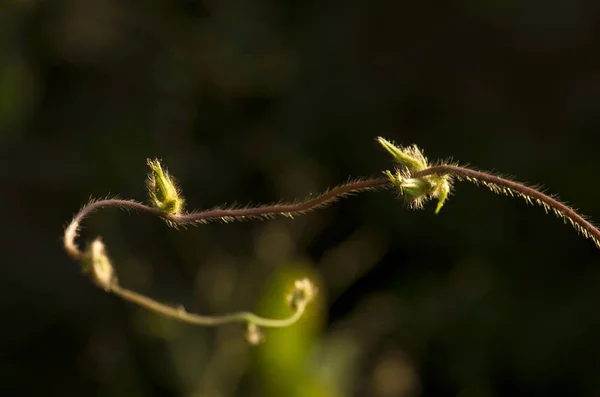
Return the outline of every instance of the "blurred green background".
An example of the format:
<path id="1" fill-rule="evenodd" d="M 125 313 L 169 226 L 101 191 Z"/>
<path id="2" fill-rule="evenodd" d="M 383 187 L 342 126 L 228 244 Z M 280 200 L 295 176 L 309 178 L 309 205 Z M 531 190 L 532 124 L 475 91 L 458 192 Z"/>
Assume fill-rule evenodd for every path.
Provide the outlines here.
<path id="1" fill-rule="evenodd" d="M 370 1 L 322 2 L 152 0 L 1 0 L 0 7 L 0 199 L 2 206 L 0 286 L 0 394 L 8 396 L 245 396 L 326 397 L 349 396 L 600 396 L 600 251 L 559 220 L 523 203 L 462 183 L 438 216 L 432 204 L 420 212 L 408 211 L 392 192 L 365 193 L 301 218 L 170 230 L 160 220 L 107 209 L 87 220 L 81 242 L 102 235 L 124 286 L 201 313 L 221 313 L 250 309 L 271 317 L 289 314 L 283 298 L 294 278 L 309 276 L 321 292 L 305 319 L 291 329 L 266 331 L 266 344 L 250 348 L 239 325 L 210 329 L 184 325 L 149 313 L 93 286 L 61 249 L 62 228 L 88 199 L 110 193 L 145 201 L 146 157 L 160 157 L 179 180 L 190 209 L 202 209 L 226 203 L 255 204 L 305 197 L 347 180 L 348 176 L 377 176 L 390 166 L 390 157 L 373 141 L 378 134 L 403 144 L 417 143 L 432 159 L 447 157 L 544 185 L 594 219 L 600 220 L 598 173 L 600 117 L 600 3 L 594 0 L 557 0 L 459 1 L 444 5 L 426 1 Z"/>

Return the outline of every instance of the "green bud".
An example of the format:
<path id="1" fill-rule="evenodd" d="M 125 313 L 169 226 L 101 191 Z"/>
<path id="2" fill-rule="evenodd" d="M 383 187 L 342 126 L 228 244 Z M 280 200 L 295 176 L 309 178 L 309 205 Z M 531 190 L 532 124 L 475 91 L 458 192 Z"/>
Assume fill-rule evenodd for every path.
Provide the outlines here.
<path id="1" fill-rule="evenodd" d="M 314 284 L 307 278 L 302 279 L 294 281 L 294 290 L 288 295 L 287 299 L 288 303 L 292 309 L 296 311 L 302 305 L 304 306 L 314 299 L 318 291 Z"/>
<path id="2" fill-rule="evenodd" d="M 264 341 L 264 334 L 261 328 L 255 323 L 250 322 L 246 324 L 246 331 L 245 336 L 248 343 L 252 345 L 258 345 Z"/>
<path id="3" fill-rule="evenodd" d="M 435 211 L 436 215 L 441 209 L 449 195 L 451 188 L 451 183 L 449 179 L 449 176 L 445 175 L 445 176 L 438 177 L 439 181 L 436 181 L 434 191 L 432 195 L 433 197 L 437 197 L 438 203 Z"/>
<path id="4" fill-rule="evenodd" d="M 407 168 L 412 173 L 424 170 L 424 169 L 428 168 L 428 162 L 419 148 L 415 145 L 408 147 L 399 147 L 393 144 L 382 137 L 378 137 L 377 140 L 394 158 L 399 164 Z"/>
<path id="5" fill-rule="evenodd" d="M 441 176 L 435 175 L 430 175 L 418 178 L 407 176 L 406 170 L 404 173 L 399 170 L 394 174 L 388 170 L 383 173 L 388 176 L 392 184 L 398 188 L 401 194 L 407 201 L 410 207 L 414 209 L 421 209 L 425 203 L 432 198 L 438 198 L 438 204 L 435 211 L 436 215 L 441 209 L 450 192 L 451 186 L 450 176 L 446 175 Z"/>
<path id="6" fill-rule="evenodd" d="M 184 204 L 184 199 L 180 197 L 180 193 L 173 178 L 163 169 L 159 160 L 152 160 L 148 159 L 147 163 L 150 168 L 150 173 L 146 184 L 153 205 L 165 213 L 171 215 L 180 215 Z"/>
<path id="7" fill-rule="evenodd" d="M 105 247 L 100 238 L 96 238 L 90 245 L 85 254 L 84 265 L 84 271 L 89 272 L 95 283 L 106 291 L 109 291 L 116 281 L 116 276 L 111 263 L 106 253 Z"/>
<path id="8" fill-rule="evenodd" d="M 404 194 L 412 198 L 418 198 L 430 194 L 432 186 L 425 178 L 408 178 L 404 179 L 400 186 Z"/>
<path id="9" fill-rule="evenodd" d="M 391 171 L 384 171 L 393 185 L 399 189 L 401 194 L 408 202 L 411 208 L 418 209 L 422 208 L 425 202 L 432 198 L 437 198 L 438 202 L 435 213 L 439 213 L 450 193 L 451 187 L 451 179 L 450 175 L 438 175 L 432 174 L 417 178 L 411 177 L 417 172 L 425 170 L 429 167 L 428 162 L 419 148 L 415 145 L 408 147 L 401 147 L 393 144 L 382 137 L 378 137 L 377 140 L 394 158 L 402 167 L 396 170 L 395 176 Z"/>
<path id="10" fill-rule="evenodd" d="M 422 208 L 424 203 L 428 200 L 431 190 L 431 185 L 425 178 L 415 178 L 407 177 L 399 170 L 397 170 L 395 175 L 388 170 L 383 173 L 388 176 L 393 185 L 399 189 L 401 196 L 405 198 L 411 208 L 416 209 Z"/>

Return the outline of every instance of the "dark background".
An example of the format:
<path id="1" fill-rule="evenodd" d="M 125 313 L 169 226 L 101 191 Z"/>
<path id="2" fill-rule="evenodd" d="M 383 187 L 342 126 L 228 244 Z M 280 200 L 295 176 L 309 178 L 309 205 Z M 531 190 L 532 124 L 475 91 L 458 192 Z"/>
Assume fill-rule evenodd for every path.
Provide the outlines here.
<path id="1" fill-rule="evenodd" d="M 235 1 L 3 0 L 0 6 L 0 202 L 2 206 L 0 280 L 0 388 L 2 395 L 113 396 L 306 396 L 600 396 L 600 251 L 562 222 L 540 209 L 461 182 L 439 216 L 431 203 L 422 211 L 408 211 L 391 191 L 362 194 L 301 218 L 170 230 L 160 220 L 106 209 L 87 220 L 81 242 L 102 235 L 123 285 L 196 312 L 219 313 L 250 309 L 269 316 L 288 315 L 283 298 L 294 277 L 309 277 L 319 285 L 320 295 L 300 324 L 288 329 L 267 331 L 265 344 L 249 347 L 238 324 L 212 329 L 189 326 L 159 317 L 105 293 L 89 282 L 60 246 L 63 229 L 75 212 L 91 198 L 113 194 L 145 201 L 146 157 L 160 157 L 180 182 L 190 210 L 228 204 L 264 203 L 306 197 L 356 176 L 377 176 L 392 163 L 373 138 L 380 135 L 403 144 L 417 143 L 432 159 L 448 158 L 544 185 L 594 219 L 600 219 L 598 136 L 600 129 L 600 5 L 598 1 L 465 0 L 446 5 L 425 1 L 375 1 L 317 2 Z"/>

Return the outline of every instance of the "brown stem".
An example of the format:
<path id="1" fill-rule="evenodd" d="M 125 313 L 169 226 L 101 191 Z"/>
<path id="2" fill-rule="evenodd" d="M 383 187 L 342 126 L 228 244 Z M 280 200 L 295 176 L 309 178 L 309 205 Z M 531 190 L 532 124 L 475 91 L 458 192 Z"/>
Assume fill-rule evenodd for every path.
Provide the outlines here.
<path id="1" fill-rule="evenodd" d="M 143 212 L 160 217 L 175 225 L 181 225 L 197 223 L 205 223 L 215 220 L 226 222 L 231 221 L 258 218 L 270 218 L 278 215 L 292 217 L 327 205 L 350 194 L 382 188 L 390 187 L 393 183 L 387 178 L 374 178 L 376 179 L 358 180 L 338 186 L 315 197 L 297 203 L 279 204 L 250 208 L 226 209 L 218 208 L 181 215 L 169 215 L 160 210 L 132 200 L 108 199 L 91 202 L 79 211 L 65 230 L 64 237 L 64 246 L 69 255 L 80 260 L 90 260 L 79 248 L 75 242 L 79 227 L 84 218 L 97 209 L 112 207 Z M 452 175 L 476 183 L 482 183 L 495 192 L 524 198 L 527 202 L 541 204 L 546 211 L 551 210 L 557 215 L 569 220 L 585 237 L 591 238 L 600 249 L 600 230 L 573 209 L 554 198 L 526 185 L 484 172 L 454 165 L 438 165 L 415 173 L 411 176 L 417 178 L 433 174 L 442 175 Z M 153 311 L 194 324 L 217 325 L 229 322 L 240 321 L 267 327 L 282 327 L 290 325 L 299 319 L 304 310 L 306 302 L 296 308 L 295 313 L 285 319 L 266 319 L 247 312 L 236 313 L 219 317 L 204 316 L 187 313 L 184 309 L 165 305 L 150 298 L 119 286 L 114 277 L 114 281 L 107 289 L 123 298 Z"/>
<path id="2" fill-rule="evenodd" d="M 108 207 L 115 207 L 127 210 L 131 209 L 160 217 L 173 224 L 178 225 L 206 222 L 213 220 L 227 221 L 254 218 L 262 218 L 280 215 L 291 217 L 329 204 L 340 198 L 356 193 L 386 187 L 390 185 L 388 178 L 358 180 L 341 185 L 315 197 L 301 202 L 289 204 L 279 204 L 252 208 L 230 209 L 215 209 L 184 215 L 168 215 L 160 210 L 132 200 L 108 199 L 91 202 L 82 208 L 75 216 L 65 230 L 64 237 L 64 246 L 67 253 L 75 259 L 92 262 L 91 271 L 96 272 L 94 265 L 94 258 L 79 248 L 76 243 L 79 228 L 82 221 L 95 210 Z M 111 277 L 102 287 L 126 300 L 130 301 L 155 312 L 193 324 L 212 326 L 233 322 L 245 322 L 254 326 L 273 327 L 286 327 L 296 322 L 302 316 L 309 299 L 300 300 L 294 304 L 294 313 L 285 319 L 271 319 L 261 317 L 249 312 L 242 312 L 221 316 L 207 316 L 188 313 L 181 307 L 169 306 L 143 295 L 122 287 L 118 283 L 116 277 Z M 95 259 L 102 259 L 104 267 L 112 267 L 107 257 Z"/>
<path id="3" fill-rule="evenodd" d="M 160 217 L 176 225 L 182 225 L 196 223 L 205 223 L 215 220 L 219 220 L 224 222 L 254 218 L 266 218 L 278 215 L 290 217 L 304 213 L 328 205 L 340 198 L 357 193 L 391 186 L 388 178 L 376 178 L 374 179 L 358 180 L 338 186 L 315 197 L 298 203 L 280 204 L 250 208 L 228 209 L 214 209 L 182 215 L 169 215 L 157 209 L 132 200 L 108 199 L 91 202 L 79 211 L 65 230 L 64 237 L 64 245 L 68 254 L 76 259 L 82 259 L 84 255 L 75 242 L 79 227 L 84 218 L 97 209 L 109 207 L 115 207 L 123 209 L 131 209 Z"/>
<path id="4" fill-rule="evenodd" d="M 164 213 L 157 209 L 132 200 L 114 199 L 106 199 L 102 200 L 94 201 L 86 205 L 76 214 L 71 222 L 65 230 L 64 237 L 64 247 L 68 254 L 75 259 L 82 259 L 84 255 L 77 245 L 75 241 L 78 234 L 78 230 L 83 219 L 96 210 L 109 207 L 115 207 L 128 210 L 131 209 L 141 212 L 145 212 L 155 216 L 164 217 Z"/>
<path id="5" fill-rule="evenodd" d="M 491 188 L 493 192 L 511 195 L 516 195 L 520 196 L 530 203 L 535 202 L 543 206 L 546 211 L 550 209 L 558 216 L 569 220 L 575 228 L 579 231 L 587 238 L 591 238 L 599 249 L 600 247 L 600 230 L 573 209 L 556 199 L 524 184 L 507 179 L 484 172 L 478 171 L 463 167 L 454 165 L 438 165 L 413 174 L 414 178 L 434 174 L 442 175 L 449 174 L 464 178 L 475 183 L 480 182 Z"/>
<path id="6" fill-rule="evenodd" d="M 390 186 L 389 178 L 376 178 L 374 179 L 359 180 L 338 186 L 315 197 L 301 202 L 289 204 L 279 204 L 268 206 L 263 206 L 252 208 L 230 209 L 215 209 L 194 213 L 186 214 L 178 216 L 170 216 L 169 219 L 178 224 L 205 222 L 217 219 L 224 221 L 234 220 L 238 220 L 246 218 L 260 218 L 280 215 L 289 217 L 302 214 L 327 205 L 345 196 L 352 194 Z"/>

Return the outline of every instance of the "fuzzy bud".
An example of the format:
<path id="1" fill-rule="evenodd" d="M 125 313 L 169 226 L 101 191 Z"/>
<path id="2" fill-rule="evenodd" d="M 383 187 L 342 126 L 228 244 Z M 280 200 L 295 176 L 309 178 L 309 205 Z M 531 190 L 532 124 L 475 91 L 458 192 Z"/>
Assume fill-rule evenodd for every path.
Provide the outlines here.
<path id="1" fill-rule="evenodd" d="M 415 145 L 404 147 L 396 146 L 382 137 L 378 137 L 377 140 L 394 158 L 398 163 L 407 169 L 412 173 L 424 170 L 429 167 L 427 160 L 419 148 Z"/>
<path id="2" fill-rule="evenodd" d="M 384 174 L 388 176 L 393 185 L 398 188 L 402 196 L 407 202 L 411 208 L 416 209 L 422 208 L 425 202 L 429 200 L 432 187 L 430 183 L 425 178 L 413 178 L 404 176 L 398 169 L 395 175 L 388 171 L 384 171 Z"/>
<path id="3" fill-rule="evenodd" d="M 106 253 L 105 247 L 100 238 L 96 238 L 90 245 L 86 253 L 86 256 L 84 260 L 84 271 L 89 272 L 95 283 L 106 291 L 109 291 L 116 281 L 116 276 L 112 265 Z"/>
<path id="4" fill-rule="evenodd" d="M 449 176 L 445 175 L 446 176 L 441 176 L 436 179 L 432 196 L 437 197 L 438 203 L 435 211 L 436 215 L 441 209 L 449 195 L 451 190 L 451 181 Z"/>
<path id="5" fill-rule="evenodd" d="M 294 290 L 288 295 L 287 299 L 288 303 L 292 309 L 296 311 L 299 307 L 307 305 L 311 301 L 313 300 L 316 295 L 318 290 L 314 285 L 308 278 L 305 278 L 300 280 L 296 280 L 294 283 Z"/>
<path id="6" fill-rule="evenodd" d="M 415 209 L 419 209 L 423 207 L 424 203 L 433 198 L 438 198 L 438 203 L 435 212 L 437 215 L 450 194 L 452 181 L 450 175 L 438 175 L 432 174 L 416 178 L 412 176 L 417 172 L 425 170 L 429 167 L 428 162 L 418 147 L 414 145 L 409 147 L 400 147 L 393 144 L 380 136 L 377 140 L 394 158 L 402 167 L 396 170 L 395 174 L 388 170 L 383 173 L 389 177 L 391 183 L 399 189 L 401 196 L 405 198 L 411 208 Z"/>
<path id="7" fill-rule="evenodd" d="M 246 334 L 245 334 L 247 342 L 252 345 L 257 345 L 263 342 L 264 340 L 264 335 L 261 328 L 257 325 L 254 323 L 249 322 L 246 326 Z"/>
<path id="8" fill-rule="evenodd" d="M 171 215 L 180 215 L 184 204 L 184 200 L 181 196 L 178 188 L 173 177 L 169 175 L 167 171 L 163 169 L 159 160 L 152 160 L 148 159 L 147 163 L 150 168 L 150 173 L 146 184 L 153 205 L 165 213 Z"/>

